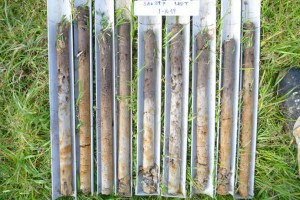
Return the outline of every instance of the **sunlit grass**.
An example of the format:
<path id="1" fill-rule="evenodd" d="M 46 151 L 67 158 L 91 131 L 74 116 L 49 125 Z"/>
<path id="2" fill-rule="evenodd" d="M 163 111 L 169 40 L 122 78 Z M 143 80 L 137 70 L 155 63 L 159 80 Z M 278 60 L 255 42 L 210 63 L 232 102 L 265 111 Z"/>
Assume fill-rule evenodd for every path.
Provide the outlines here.
<path id="1" fill-rule="evenodd" d="M 259 101 L 258 135 L 255 186 L 255 191 L 257 199 L 287 199 L 289 198 L 300 199 L 300 179 L 297 173 L 298 166 L 297 165 L 296 151 L 295 147 L 291 141 L 292 140 L 291 133 L 286 132 L 284 129 L 285 120 L 279 109 L 280 99 L 276 97 L 276 86 L 282 77 L 277 73 L 292 66 L 299 66 L 300 56 L 300 32 L 296 31 L 300 24 L 300 4 L 296 1 L 264 1 L 262 5 L 261 54 L 260 86 Z"/>
<path id="2" fill-rule="evenodd" d="M 1 1 L 0 6 L 0 105 L 0 199 L 6 199 L 47 198 L 50 194 L 50 146 L 49 123 L 49 108 L 48 81 L 46 12 L 45 2 L 33 1 Z"/>

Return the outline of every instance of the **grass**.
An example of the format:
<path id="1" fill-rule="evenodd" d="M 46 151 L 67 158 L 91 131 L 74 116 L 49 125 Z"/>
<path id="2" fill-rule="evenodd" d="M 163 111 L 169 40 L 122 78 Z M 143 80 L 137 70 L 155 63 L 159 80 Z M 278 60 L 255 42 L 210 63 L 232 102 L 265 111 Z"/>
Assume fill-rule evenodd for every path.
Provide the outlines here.
<path id="1" fill-rule="evenodd" d="M 49 115 L 49 106 L 47 44 L 46 1 L 22 0 L 11 1 L 5 0 L 0 2 L 0 139 L 0 199 L 49 199 L 51 195 L 50 152 Z M 280 100 L 276 96 L 276 87 L 281 77 L 278 72 L 287 69 L 291 66 L 299 66 L 300 56 L 300 5 L 297 0 L 282 1 L 278 0 L 264 0 L 262 4 L 261 53 L 258 136 L 255 188 L 255 199 L 300 199 L 300 179 L 297 172 L 296 150 L 292 142 L 292 138 L 290 133 L 285 132 L 284 128 L 285 120 L 279 109 Z M 232 199 L 229 197 L 218 197 L 218 199 Z M 79 199 L 87 199 L 81 195 Z M 134 98 L 132 103 L 136 103 Z"/>
<path id="2" fill-rule="evenodd" d="M 0 37 L 0 75 L 1 79 L 0 84 L 0 160 L 0 199 L 24 199 L 29 198 L 33 199 L 37 197 L 46 198 L 50 196 L 50 151 L 49 128 L 49 108 L 47 56 L 46 6 L 45 2 L 33 1 L 20 1 L 12 3 L 6 0 L 0 2 L 0 26 L 1 30 Z"/>

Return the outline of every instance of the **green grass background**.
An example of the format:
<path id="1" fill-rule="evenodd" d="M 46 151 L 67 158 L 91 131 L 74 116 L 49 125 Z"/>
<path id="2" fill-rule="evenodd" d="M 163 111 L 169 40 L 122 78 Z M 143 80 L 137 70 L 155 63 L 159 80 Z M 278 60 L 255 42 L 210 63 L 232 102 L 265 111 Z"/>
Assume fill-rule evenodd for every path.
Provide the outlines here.
<path id="1" fill-rule="evenodd" d="M 0 199 L 49 199 L 51 195 L 50 148 L 49 89 L 48 77 L 46 0 L 0 0 Z M 285 120 L 279 109 L 279 104 L 282 99 L 276 98 L 276 87 L 281 77 L 278 72 L 287 69 L 291 66 L 299 66 L 300 58 L 300 0 L 262 0 L 261 56 L 258 131 L 257 156 L 255 183 L 255 199 L 300 199 L 300 179 L 297 173 L 298 168 L 296 157 L 296 150 L 290 133 L 284 131 Z M 103 197 L 92 197 L 97 200 Z M 78 199 L 85 199 L 81 195 Z M 215 197 L 222 200 L 224 197 Z M 232 197 L 225 197 L 226 200 Z"/>

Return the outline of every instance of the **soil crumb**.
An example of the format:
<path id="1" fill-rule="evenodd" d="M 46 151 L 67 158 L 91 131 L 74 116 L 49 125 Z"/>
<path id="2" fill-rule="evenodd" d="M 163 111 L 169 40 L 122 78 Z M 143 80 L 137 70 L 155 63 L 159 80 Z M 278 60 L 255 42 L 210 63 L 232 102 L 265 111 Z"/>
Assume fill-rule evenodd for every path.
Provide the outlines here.
<path id="1" fill-rule="evenodd" d="M 141 183 L 143 191 L 148 194 L 151 194 L 157 192 L 158 178 L 158 167 L 156 164 L 149 170 L 140 170 L 140 174 L 142 175 L 142 179 Z"/>

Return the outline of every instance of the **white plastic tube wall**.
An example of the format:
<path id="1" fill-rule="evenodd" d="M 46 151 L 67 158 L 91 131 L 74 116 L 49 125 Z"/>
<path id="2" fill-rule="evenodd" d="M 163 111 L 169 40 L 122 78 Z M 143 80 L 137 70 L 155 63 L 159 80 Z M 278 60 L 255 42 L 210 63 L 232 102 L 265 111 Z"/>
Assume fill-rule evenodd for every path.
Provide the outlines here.
<path id="1" fill-rule="evenodd" d="M 162 66 L 161 62 L 162 58 L 162 17 L 138 17 L 138 74 L 139 72 L 138 81 L 138 85 L 137 120 L 137 163 L 136 190 L 136 195 L 147 196 L 149 194 L 144 193 L 142 189 L 141 183 L 142 177 L 139 173 L 140 167 L 142 166 L 143 156 L 143 133 L 142 135 L 143 127 L 144 101 L 144 96 L 143 92 L 144 88 L 144 50 L 144 34 L 147 30 L 151 29 L 155 33 L 156 41 L 156 88 L 155 103 L 156 101 L 155 110 L 156 110 L 155 117 L 155 125 L 154 142 L 155 146 L 154 159 L 155 163 L 158 167 L 158 179 L 160 180 L 160 148 L 161 126 L 161 74 Z M 153 195 L 160 195 L 160 181 L 158 183 L 157 192 L 150 194 Z"/>
<path id="2" fill-rule="evenodd" d="M 118 11 L 122 10 L 122 13 L 128 13 L 123 17 L 126 17 L 125 20 L 129 20 L 131 25 L 131 30 L 133 25 L 132 22 L 131 15 L 130 16 L 127 14 L 131 14 L 132 4 L 132 0 L 116 0 L 115 3 L 115 15 L 117 10 Z M 120 73 L 118 63 L 119 56 L 118 53 L 119 52 L 118 45 L 118 39 L 119 35 L 117 26 L 115 28 L 115 57 L 115 69 L 116 91 L 116 95 L 120 95 L 118 93 L 119 89 L 118 88 L 119 84 L 117 82 Z M 132 189 L 133 185 L 132 178 L 132 171 L 133 173 L 132 166 L 132 112 L 130 109 L 130 134 L 131 136 L 130 143 L 130 185 L 131 190 L 130 196 L 132 196 Z M 119 164 L 120 163 L 116 162 L 116 166 L 115 185 L 115 192 L 117 195 L 118 191 L 118 168 Z M 118 106 L 116 106 L 116 110 L 115 115 L 116 113 L 115 121 L 116 130 L 118 133 L 119 125 L 119 118 L 120 111 L 118 110 Z M 131 72 L 130 70 L 131 76 L 131 81 L 132 79 L 132 36 L 130 41 L 131 47 L 130 46 L 131 52 L 130 50 L 131 66 Z M 120 135 L 116 134 L 116 155 L 119 147 L 118 146 L 119 136 Z M 117 19 L 118 16 L 115 16 L 117 21 L 123 19 Z M 116 159 L 118 160 L 119 155 L 117 155 Z M 131 94 L 132 92 L 132 87 L 131 89 Z M 116 103 L 117 105 L 117 101 L 116 99 Z"/>
<path id="3" fill-rule="evenodd" d="M 114 34 L 114 1 L 110 0 L 102 0 L 100 1 L 98 0 L 94 2 L 95 18 L 95 44 L 94 42 L 95 48 L 95 69 L 96 91 L 96 124 L 97 122 L 96 131 L 96 140 L 97 156 L 96 154 L 97 162 L 97 194 L 102 193 L 102 184 L 101 161 L 101 139 L 100 116 L 101 111 L 100 104 L 101 89 L 100 84 L 101 84 L 100 77 L 100 69 L 101 65 L 100 60 L 100 54 L 98 37 L 100 32 L 103 27 L 101 25 L 102 20 L 108 22 L 111 29 L 113 36 Z M 113 71 L 112 69 L 113 77 L 113 121 L 116 121 L 115 108 L 116 107 L 115 102 L 115 70 L 114 65 L 115 67 L 114 41 L 114 37 L 112 37 L 113 41 L 112 47 L 113 55 Z M 113 152 L 114 158 L 114 168 L 111 170 L 114 170 L 114 177 L 116 174 L 116 157 L 117 159 L 116 152 L 116 125 L 113 128 L 113 144 L 114 154 Z"/>
<path id="4" fill-rule="evenodd" d="M 64 15 L 68 21 L 72 24 L 72 9 L 73 5 L 70 1 L 52 0 L 48 0 L 47 2 L 48 44 L 49 75 L 50 105 L 50 124 L 51 146 L 51 161 L 52 183 L 52 199 L 56 199 L 61 196 L 60 189 L 60 164 L 59 143 L 58 118 L 58 101 L 57 97 L 58 91 L 57 75 L 56 52 L 56 38 L 57 24 L 63 19 Z M 73 182 L 73 195 L 75 198 L 77 194 L 76 181 L 76 159 L 75 136 L 75 120 L 74 97 L 74 70 L 73 63 L 74 65 L 73 52 L 73 28 L 74 27 L 70 26 L 69 35 L 69 46 L 70 70 L 69 68 L 70 76 L 70 86 L 71 98 L 70 103 L 71 103 L 72 137 L 72 147 L 73 155 L 72 153 L 73 176 L 72 178 Z"/>
<path id="5" fill-rule="evenodd" d="M 193 115 L 192 128 L 192 140 L 191 163 L 191 175 L 194 180 L 196 175 L 197 157 L 197 131 L 196 127 L 197 119 L 197 69 L 197 64 L 196 59 L 198 55 L 197 54 L 196 37 L 198 33 L 203 33 L 204 30 L 208 30 L 210 37 L 209 43 L 209 48 L 210 52 L 209 59 L 208 82 L 207 81 L 208 94 L 207 98 L 208 104 L 208 137 L 207 141 L 208 147 L 208 159 L 209 173 L 207 185 L 200 193 L 208 195 L 213 197 L 214 193 L 215 161 L 215 125 L 215 121 L 216 83 L 216 0 L 201 0 L 199 10 L 199 16 L 193 16 L 192 49 L 192 111 Z M 191 195 L 197 194 L 197 191 L 193 185 L 195 181 L 191 181 Z"/>
<path id="6" fill-rule="evenodd" d="M 229 194 L 234 195 L 234 187 L 236 163 L 237 132 L 238 112 L 239 79 L 240 59 L 241 26 L 241 1 L 225 0 L 221 0 L 221 18 L 222 22 L 221 35 L 221 46 L 220 53 L 221 51 L 220 62 L 220 81 L 219 90 L 222 91 L 222 82 L 223 52 L 223 42 L 232 38 L 235 40 L 235 45 L 234 64 L 235 62 L 234 69 L 234 73 L 233 71 L 234 76 L 233 90 L 234 96 L 232 102 L 233 109 L 232 112 L 232 119 L 231 148 L 230 171 L 231 175 L 229 183 Z M 218 124 L 218 136 L 220 132 Z M 220 106 L 220 100 L 219 103 Z"/>
<path id="7" fill-rule="evenodd" d="M 169 161 L 169 147 L 170 129 L 170 125 L 171 97 L 171 88 L 171 83 L 170 48 L 170 43 L 172 43 L 172 38 L 169 37 L 166 45 L 166 49 L 165 74 L 165 97 L 164 138 L 164 148 L 163 171 L 163 180 L 166 191 L 163 195 L 167 197 L 175 197 L 186 198 L 186 167 L 187 145 L 187 136 L 188 114 L 189 74 L 190 33 L 190 16 L 185 16 L 183 17 L 178 17 L 178 23 L 182 25 L 183 27 L 180 34 L 182 34 L 183 38 L 182 67 L 182 106 L 181 131 L 181 135 L 180 142 L 181 140 L 180 163 L 180 182 L 179 191 L 182 192 L 175 195 L 168 193 Z M 170 34 L 172 26 L 176 24 L 176 16 L 172 16 L 170 17 L 166 17 L 166 35 Z"/>
<path id="8" fill-rule="evenodd" d="M 253 105 L 253 117 L 252 132 L 251 155 L 250 171 L 249 182 L 249 193 L 247 199 L 254 198 L 254 189 L 255 167 L 256 151 L 257 129 L 258 106 L 259 79 L 259 73 L 260 51 L 260 28 L 261 6 L 261 0 L 242 0 L 242 23 L 249 21 L 253 22 L 255 27 L 254 46 L 254 79 L 253 90 L 254 94 L 253 99 L 254 104 Z M 235 198 L 241 198 L 237 193 Z M 242 62 L 242 55 L 241 57 L 241 64 Z M 236 181 L 239 180 L 237 176 Z M 236 186 L 237 188 L 237 183 Z"/>
<path id="9" fill-rule="evenodd" d="M 94 191 L 94 139 L 93 135 L 94 131 L 93 122 L 93 71 L 93 36 L 92 32 L 93 28 L 92 19 L 92 7 L 91 0 L 74 0 L 74 5 L 75 9 L 80 6 L 88 6 L 89 10 L 89 23 L 90 41 L 89 39 L 90 45 L 90 99 L 90 119 L 91 149 L 91 195 L 93 195 Z M 79 91 L 78 90 L 78 58 L 77 54 L 78 50 L 78 31 L 77 20 L 75 20 L 74 23 L 73 27 L 74 45 L 74 72 L 75 94 L 75 100 L 76 98 L 77 100 Z M 80 160 L 79 162 L 80 157 L 79 138 L 79 133 L 77 129 L 76 131 L 76 148 L 77 164 L 76 162 L 77 168 L 77 174 L 79 174 L 80 166 Z M 80 124 L 78 117 L 78 111 L 76 110 L 75 109 L 76 113 L 76 127 L 79 122 Z"/>

